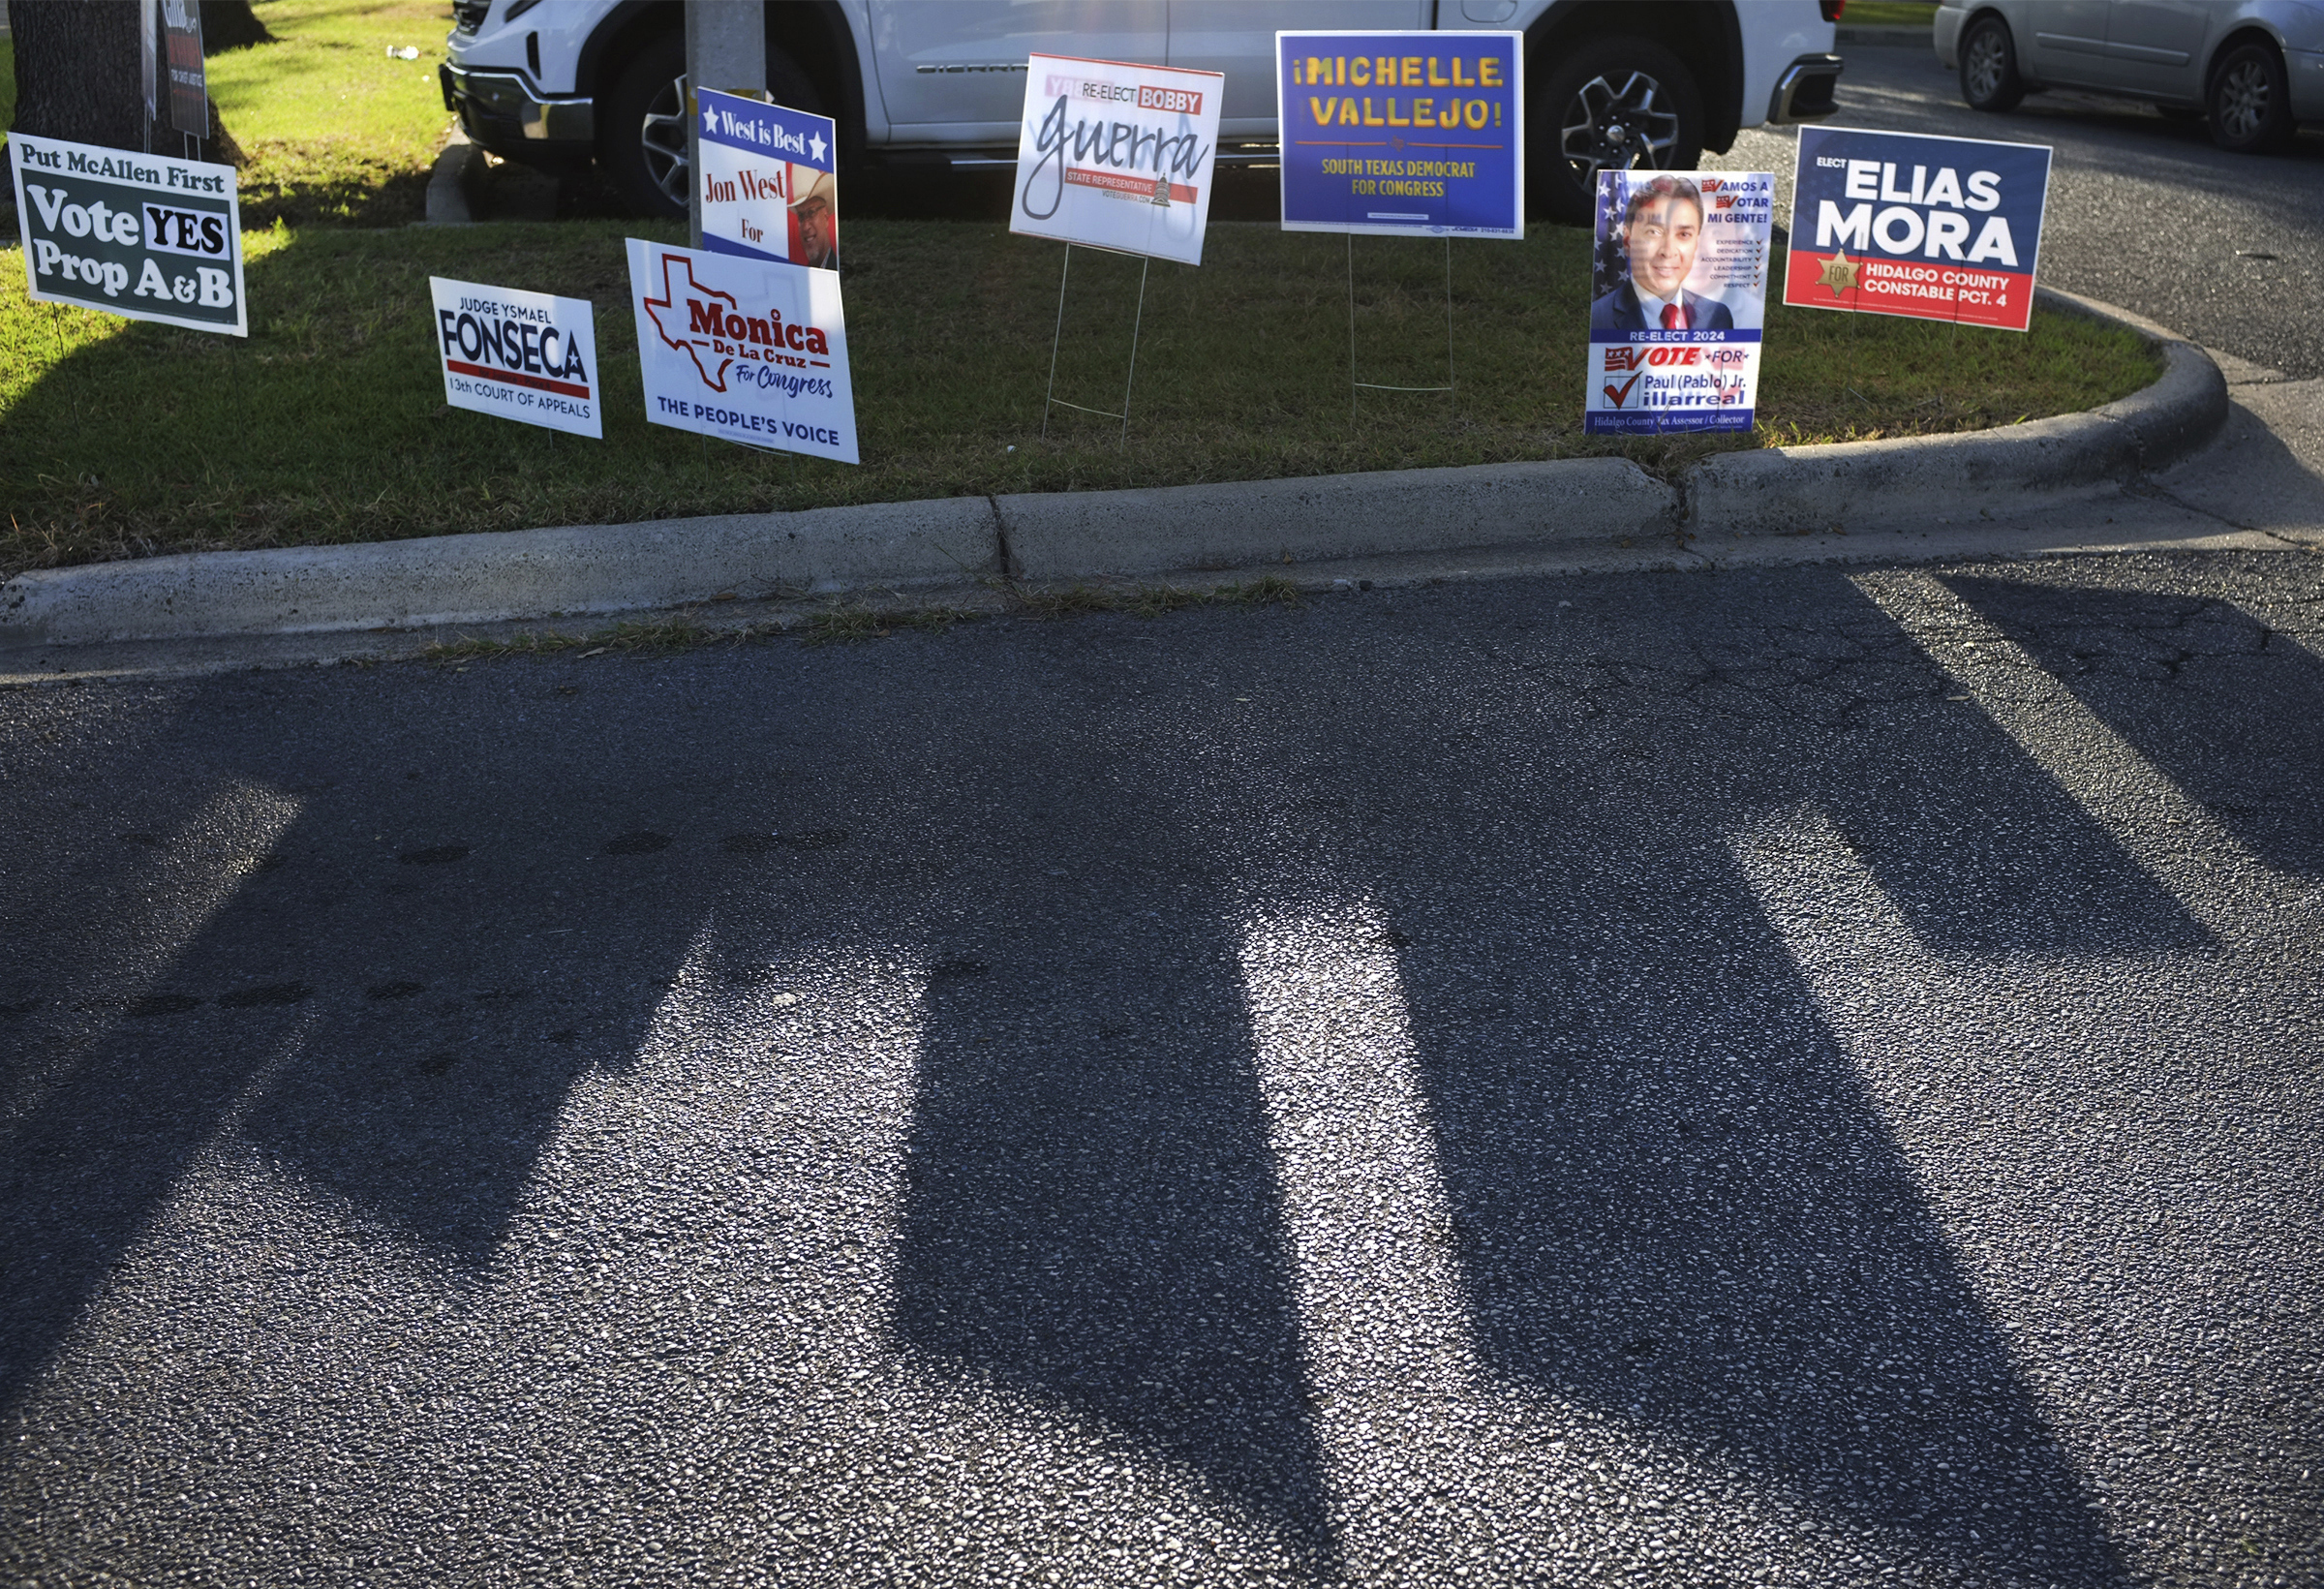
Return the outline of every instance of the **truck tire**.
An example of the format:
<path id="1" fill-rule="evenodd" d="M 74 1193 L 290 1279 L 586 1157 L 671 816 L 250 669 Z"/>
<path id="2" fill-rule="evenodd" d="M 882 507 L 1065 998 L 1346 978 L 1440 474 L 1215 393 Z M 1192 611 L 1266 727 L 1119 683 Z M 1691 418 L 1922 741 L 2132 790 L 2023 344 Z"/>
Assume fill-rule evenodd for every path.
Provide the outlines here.
<path id="1" fill-rule="evenodd" d="M 1978 111 L 2004 112 L 2014 108 L 2023 99 L 2027 89 L 2017 68 L 2013 40 L 2006 22 L 1997 15 L 1987 15 L 1973 21 L 1960 43 L 1958 55 L 1961 92 L 1965 103 Z"/>
<path id="2" fill-rule="evenodd" d="M 2278 151 L 2290 141 L 2296 130 L 2289 105 L 2289 81 L 2282 60 L 2269 44 L 2252 42 L 2237 46 L 2223 56 L 2213 73 L 2206 100 L 2213 141 L 2220 148 L 2237 153 L 2260 153 Z"/>
<path id="3" fill-rule="evenodd" d="M 685 46 L 682 32 L 659 35 L 620 73 L 608 97 L 600 136 L 599 162 L 628 208 L 642 218 L 684 219 L 692 178 L 688 155 Z M 785 52 L 770 45 L 766 73 L 773 99 L 784 107 L 823 114 L 822 101 L 810 78 Z"/>
<path id="4" fill-rule="evenodd" d="M 1702 152 L 1703 115 L 1700 92 L 1688 67 L 1667 47 L 1640 37 L 1613 36 L 1581 43 L 1532 80 L 1527 110 L 1530 143 L 1527 153 L 1529 209 L 1555 221 L 1584 226 L 1592 221 L 1599 170 L 1635 168 L 1690 169 L 1697 167 Z"/>

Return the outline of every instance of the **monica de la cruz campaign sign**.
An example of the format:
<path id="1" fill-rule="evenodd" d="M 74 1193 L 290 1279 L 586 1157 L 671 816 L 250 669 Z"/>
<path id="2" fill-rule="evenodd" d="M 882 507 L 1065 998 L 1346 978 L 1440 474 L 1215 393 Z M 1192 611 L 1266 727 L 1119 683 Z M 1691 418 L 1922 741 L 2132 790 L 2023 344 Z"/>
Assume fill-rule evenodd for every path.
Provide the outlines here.
<path id="1" fill-rule="evenodd" d="M 653 422 L 758 447 L 800 452 L 853 464 L 860 462 L 838 271 L 688 249 L 630 238 L 627 253 L 647 416 Z"/>
<path id="2" fill-rule="evenodd" d="M 2051 154 L 2045 146 L 1809 126 L 1800 133 L 1784 301 L 1788 305 L 1876 313 L 2025 330 L 2030 321 Z"/>
<path id="3" fill-rule="evenodd" d="M 586 300 L 430 277 L 446 402 L 450 405 L 593 438 L 602 438 L 594 332 L 594 306 Z"/>
<path id="4" fill-rule="evenodd" d="M 37 301 L 74 304 L 119 316 L 240 336 L 248 335 L 234 168 L 12 134 L 8 138 L 30 296 Z"/>
<path id="5" fill-rule="evenodd" d="M 1584 432 L 1623 434 L 1752 428 L 1761 350 L 1772 225 L 1772 172 L 1674 172 L 1644 169 L 1599 172 Z"/>
<path id="6" fill-rule="evenodd" d="M 1200 265 L 1210 199 L 1224 76 L 1214 73 L 1034 53 L 1029 56 L 1010 226 L 1014 232 Z"/>
<path id="7" fill-rule="evenodd" d="M 1277 102 L 1282 152 L 1282 228 L 1287 230 L 1519 238 L 1523 236 L 1522 34 L 1493 32 L 1287 32 L 1276 34 Z"/>
<path id="8" fill-rule="evenodd" d="M 703 247 L 713 251 L 837 270 L 839 261 L 836 124 L 828 118 L 710 89 L 696 94 Z"/>

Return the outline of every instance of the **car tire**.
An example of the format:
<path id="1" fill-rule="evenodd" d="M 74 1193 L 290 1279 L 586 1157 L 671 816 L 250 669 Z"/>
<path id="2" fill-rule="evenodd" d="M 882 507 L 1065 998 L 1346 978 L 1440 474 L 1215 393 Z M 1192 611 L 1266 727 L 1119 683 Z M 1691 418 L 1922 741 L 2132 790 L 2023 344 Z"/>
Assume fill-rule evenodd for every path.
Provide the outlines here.
<path id="1" fill-rule="evenodd" d="M 2255 42 L 2238 46 L 2223 56 L 2213 72 L 2207 95 L 2207 108 L 2213 141 L 2220 148 L 2237 153 L 2264 153 L 2279 149 L 2289 142 L 2296 129 L 2289 103 L 2289 81 L 2281 59 L 2270 45 Z"/>
<path id="2" fill-rule="evenodd" d="M 1529 211 L 1565 224 L 1588 225 L 1594 216 L 1598 170 L 1630 168 L 1693 169 L 1700 163 L 1703 135 L 1702 101 L 1691 70 L 1667 47 L 1639 37 L 1618 36 L 1590 40 L 1563 54 L 1549 70 L 1533 79 L 1526 108 L 1531 139 L 1526 153 Z"/>
<path id="3" fill-rule="evenodd" d="M 630 213 L 647 218 L 685 219 L 691 178 L 688 153 L 684 35 L 670 32 L 653 41 L 618 76 L 608 97 L 600 133 L 599 161 Z M 767 62 L 767 78 L 775 101 L 791 108 L 826 113 L 811 81 L 784 52 L 770 46 Z"/>
<path id="4" fill-rule="evenodd" d="M 2000 113 L 2015 108 L 2028 91 L 2017 68 L 2013 40 L 2006 22 L 1997 15 L 1985 15 L 1974 20 L 1959 44 L 1959 78 L 1963 101 L 1975 110 Z"/>

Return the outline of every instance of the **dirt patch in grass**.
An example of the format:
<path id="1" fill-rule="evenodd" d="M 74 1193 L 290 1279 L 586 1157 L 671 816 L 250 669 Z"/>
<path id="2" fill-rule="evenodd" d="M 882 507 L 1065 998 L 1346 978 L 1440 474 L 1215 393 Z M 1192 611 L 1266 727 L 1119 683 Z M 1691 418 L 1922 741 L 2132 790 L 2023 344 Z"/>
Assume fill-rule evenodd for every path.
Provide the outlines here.
<path id="1" fill-rule="evenodd" d="M 1522 243 L 1459 243 L 1452 250 L 1452 398 L 1365 392 L 1351 405 L 1347 243 L 1261 225 L 1214 224 L 1203 268 L 1156 263 L 1147 286 L 1129 429 L 1058 410 L 1041 435 L 1061 250 L 978 222 L 865 220 L 849 223 L 845 290 L 864 463 L 856 468 L 710 442 L 646 423 L 621 237 L 677 233 L 635 222 L 368 230 L 283 227 L 245 234 L 253 335 L 238 341 L 28 302 L 19 258 L 0 258 L 0 478 L 8 483 L 0 571 L 195 549 L 324 543 L 977 494 L 1140 486 L 1607 454 L 1672 471 L 1717 449 L 1971 430 L 2095 406 L 2153 381 L 2157 360 L 2131 333 L 2037 310 L 2030 335 L 1771 307 L 1758 432 L 1733 438 L 1616 441 L 1581 436 L 1588 237 L 1543 228 Z M 593 442 L 445 408 L 430 335 L 427 279 L 432 273 L 594 299 L 606 437 Z M 1364 381 L 1431 385 L 1447 372 L 1445 253 L 1439 242 L 1359 239 L 1355 251 L 1357 371 Z M 1099 408 L 1119 406 L 1137 262 L 1076 250 L 1057 395 Z"/>

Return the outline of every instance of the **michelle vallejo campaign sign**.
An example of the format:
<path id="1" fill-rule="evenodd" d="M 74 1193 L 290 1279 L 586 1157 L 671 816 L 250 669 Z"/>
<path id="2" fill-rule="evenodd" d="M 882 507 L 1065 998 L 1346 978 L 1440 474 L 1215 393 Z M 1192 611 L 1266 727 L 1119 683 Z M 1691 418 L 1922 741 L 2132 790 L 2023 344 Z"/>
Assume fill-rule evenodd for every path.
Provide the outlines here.
<path id="1" fill-rule="evenodd" d="M 1789 305 L 1938 320 L 2025 331 L 2030 321 L 2051 155 L 2046 146 L 1804 126 L 1800 134 L 1784 302 Z"/>
<path id="2" fill-rule="evenodd" d="M 1285 230 L 1521 238 L 1523 234 L 1522 35 L 1497 32 L 1283 32 L 1276 34 L 1278 118 L 1282 140 L 1281 225 Z"/>
<path id="3" fill-rule="evenodd" d="M 1762 172 L 1637 170 L 1599 172 L 1584 433 L 1625 434 L 1750 429 L 1754 421 L 1771 241 L 1773 174 Z"/>

